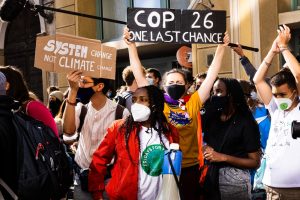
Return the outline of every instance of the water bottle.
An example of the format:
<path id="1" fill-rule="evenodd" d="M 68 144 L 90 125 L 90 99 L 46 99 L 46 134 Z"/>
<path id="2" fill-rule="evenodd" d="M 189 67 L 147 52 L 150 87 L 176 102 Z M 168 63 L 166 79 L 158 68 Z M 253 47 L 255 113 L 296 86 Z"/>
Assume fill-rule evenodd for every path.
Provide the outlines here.
<path id="1" fill-rule="evenodd" d="M 162 168 L 163 179 L 162 183 L 162 187 L 161 187 L 158 195 L 157 200 L 180 200 L 179 188 L 178 187 L 174 176 L 172 171 L 171 164 L 173 165 L 175 171 L 175 175 L 178 179 L 179 180 L 180 173 L 181 171 L 182 153 L 179 149 L 179 144 L 175 143 L 171 143 L 173 144 L 170 144 L 170 150 L 165 150 L 164 160 Z M 169 154 L 172 162 L 170 163 L 168 158 Z"/>

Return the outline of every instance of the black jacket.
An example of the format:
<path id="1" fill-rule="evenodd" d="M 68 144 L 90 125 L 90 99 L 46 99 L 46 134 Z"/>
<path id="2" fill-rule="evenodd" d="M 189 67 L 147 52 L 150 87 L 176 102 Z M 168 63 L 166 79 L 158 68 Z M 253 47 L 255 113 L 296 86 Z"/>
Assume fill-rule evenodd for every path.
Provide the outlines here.
<path id="1" fill-rule="evenodd" d="M 7 96 L 0 95 L 0 158 L 1 162 L 0 167 L 0 176 L 13 191 L 16 192 L 17 185 L 17 181 L 16 152 L 16 135 L 12 121 L 12 114 L 11 109 L 15 108 L 16 104 L 13 99 Z M 0 187 L 2 193 L 5 199 L 10 199 L 10 197 L 7 197 L 7 193 Z"/>

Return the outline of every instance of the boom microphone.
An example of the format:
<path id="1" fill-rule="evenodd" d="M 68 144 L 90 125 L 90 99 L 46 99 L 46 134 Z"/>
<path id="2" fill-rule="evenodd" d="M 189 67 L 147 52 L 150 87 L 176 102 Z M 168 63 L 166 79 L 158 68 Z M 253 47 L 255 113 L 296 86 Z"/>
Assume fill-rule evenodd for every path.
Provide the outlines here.
<path id="1" fill-rule="evenodd" d="M 240 45 L 242 49 L 248 50 L 256 52 L 260 51 L 259 50 L 258 48 L 250 47 L 242 45 Z M 238 44 L 230 43 L 229 42 L 228 46 L 233 47 L 238 47 Z"/>

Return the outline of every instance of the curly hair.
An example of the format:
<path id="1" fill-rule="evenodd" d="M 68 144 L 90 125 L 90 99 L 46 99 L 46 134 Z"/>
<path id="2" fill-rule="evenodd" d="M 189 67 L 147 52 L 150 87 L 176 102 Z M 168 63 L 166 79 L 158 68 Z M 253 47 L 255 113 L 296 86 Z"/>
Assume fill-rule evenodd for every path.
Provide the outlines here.
<path id="1" fill-rule="evenodd" d="M 148 95 L 150 108 L 151 112 L 149 119 L 150 121 L 150 126 L 148 129 L 152 131 L 152 127 L 155 131 L 157 131 L 161 142 L 164 147 L 166 147 L 165 146 L 162 139 L 162 134 L 166 135 L 170 133 L 170 125 L 169 125 L 165 116 L 163 112 L 164 108 L 164 96 L 162 91 L 158 88 L 152 85 L 148 85 L 150 86 L 140 87 L 146 89 Z M 141 129 L 141 124 L 138 122 L 134 121 L 132 116 L 131 115 L 126 118 L 126 119 L 124 124 L 120 127 L 120 131 L 119 132 L 125 136 L 126 148 L 128 152 L 129 156 L 132 162 L 132 158 L 129 152 L 129 146 L 128 144 L 130 136 L 135 127 L 137 129 L 137 133 L 136 137 L 138 137 L 139 144 L 140 146 L 140 142 L 139 133 Z"/>

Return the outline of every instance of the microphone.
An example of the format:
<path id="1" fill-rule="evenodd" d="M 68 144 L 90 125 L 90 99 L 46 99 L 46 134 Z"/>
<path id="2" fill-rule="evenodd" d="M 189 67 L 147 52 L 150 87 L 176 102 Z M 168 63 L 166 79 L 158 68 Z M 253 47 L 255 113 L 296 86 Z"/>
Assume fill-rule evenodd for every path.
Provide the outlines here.
<path id="1" fill-rule="evenodd" d="M 259 50 L 258 48 L 250 47 L 243 45 L 241 45 L 242 49 L 248 50 L 256 52 L 260 51 Z M 228 46 L 233 47 L 238 47 L 238 44 L 230 43 L 229 42 Z"/>

